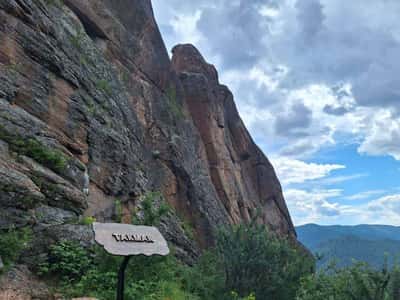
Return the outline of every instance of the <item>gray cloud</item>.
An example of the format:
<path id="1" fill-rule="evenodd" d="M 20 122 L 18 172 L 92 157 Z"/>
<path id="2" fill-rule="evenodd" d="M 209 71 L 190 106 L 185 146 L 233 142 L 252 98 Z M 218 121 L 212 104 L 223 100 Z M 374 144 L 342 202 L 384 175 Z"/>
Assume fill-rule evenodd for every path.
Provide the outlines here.
<path id="1" fill-rule="evenodd" d="M 317 35 L 322 29 L 325 16 L 323 13 L 323 7 L 319 1 L 320 0 L 298 0 L 295 6 L 297 9 L 297 19 L 299 23 L 301 30 L 303 39 L 302 40 L 306 46 L 315 39 Z"/>
<path id="2" fill-rule="evenodd" d="M 263 5 L 277 5 L 271 1 L 260 0 L 254 1 L 226 1 L 217 6 L 204 9 L 198 24 L 198 29 L 207 39 L 212 52 L 218 54 L 221 59 L 223 68 L 227 68 L 250 67 L 258 62 L 260 58 L 266 55 L 266 45 L 262 37 L 268 36 L 268 18 L 260 16 L 260 10 Z"/>
<path id="3" fill-rule="evenodd" d="M 259 111 L 267 109 L 274 118 L 266 120 L 256 115 L 255 125 L 251 124 L 253 134 L 264 142 L 267 133 L 277 134 L 281 137 L 286 136 L 287 140 L 283 141 L 278 139 L 281 143 L 296 145 L 293 149 L 283 149 L 284 152 L 303 151 L 307 153 L 314 152 L 309 148 L 322 146 L 317 143 L 311 143 L 307 134 L 316 136 L 321 131 L 315 130 L 307 133 L 309 122 L 311 115 L 320 127 L 328 125 L 317 119 L 327 116 L 340 118 L 360 107 L 385 107 L 393 111 L 393 116 L 400 114 L 400 61 L 397 56 L 400 51 L 400 25 L 397 18 L 400 13 L 400 2 L 395 0 L 375 1 L 355 0 L 297 0 L 293 6 L 293 1 L 285 0 L 278 1 L 266 0 L 249 1 L 241 0 L 202 0 L 196 1 L 172 0 L 167 2 L 162 0 L 153 0 L 157 17 L 169 48 L 174 46 L 167 41 L 177 42 L 176 35 L 168 22 L 178 15 L 193 15 L 195 11 L 202 11 L 196 27 L 202 38 L 197 45 L 207 59 L 216 64 L 221 75 L 234 71 L 247 74 L 254 66 L 268 71 L 268 76 L 281 78 L 276 89 L 272 90 L 260 85 L 256 80 L 243 78 L 230 84 L 239 107 L 250 106 Z M 321 84 L 332 87 L 332 94 L 338 99 L 336 104 L 329 103 L 319 108 L 324 114 L 319 114 L 309 105 L 308 109 L 313 110 L 310 114 L 305 110 L 300 114 L 289 117 L 280 114 L 290 104 L 286 96 L 291 91 L 306 87 L 312 84 Z M 382 149 L 388 149 L 393 153 L 391 140 L 369 139 Z M 272 7 L 278 11 L 277 17 L 262 14 L 262 7 Z M 352 84 L 352 94 L 334 87 L 343 83 Z M 281 65 L 289 70 L 285 76 L 281 76 Z M 345 100 L 353 96 L 355 100 L 350 106 Z M 371 152 L 374 146 L 363 147 Z M 273 127 L 267 132 L 264 127 Z M 299 99 L 300 106 L 305 100 Z"/>
<path id="4" fill-rule="evenodd" d="M 332 86 L 341 80 L 352 83 L 355 98 L 360 105 L 372 106 L 377 105 L 399 107 L 400 61 L 397 57 L 400 50 L 400 26 L 397 21 L 400 10 L 400 2 L 392 0 L 368 2 L 361 0 L 348 1 L 344 0 L 298 0 L 294 7 L 290 9 L 287 1 L 260 0 L 253 1 L 209 0 L 192 1 L 174 0 L 168 1 L 154 0 L 154 4 L 163 29 L 169 35 L 171 30 L 166 21 L 178 14 L 192 14 L 196 9 L 202 12 L 197 27 L 205 39 L 200 48 L 207 49 L 205 55 L 218 56 L 221 61 L 220 70 L 224 71 L 229 69 L 248 68 L 259 64 L 261 60 L 272 66 L 278 63 L 288 66 L 291 71 L 289 76 L 281 85 L 285 88 L 297 88 L 311 83 L 322 82 Z M 261 8 L 266 6 L 281 8 L 281 16 L 276 20 L 261 14 Z M 280 34 L 272 34 L 270 29 L 274 22 L 283 24 Z M 336 114 L 340 111 L 326 109 Z"/>
<path id="5" fill-rule="evenodd" d="M 323 111 L 328 114 L 339 116 L 343 115 L 350 111 L 345 107 L 341 106 L 335 107 L 331 105 L 326 105 L 325 107 L 324 105 Z"/>
<path id="6" fill-rule="evenodd" d="M 276 119 L 275 126 L 275 130 L 276 134 L 286 136 L 296 135 L 297 136 L 305 136 L 308 134 L 306 129 L 310 126 L 312 117 L 312 111 L 303 104 L 301 103 L 295 103 L 290 109 L 288 113 L 278 115 Z"/>

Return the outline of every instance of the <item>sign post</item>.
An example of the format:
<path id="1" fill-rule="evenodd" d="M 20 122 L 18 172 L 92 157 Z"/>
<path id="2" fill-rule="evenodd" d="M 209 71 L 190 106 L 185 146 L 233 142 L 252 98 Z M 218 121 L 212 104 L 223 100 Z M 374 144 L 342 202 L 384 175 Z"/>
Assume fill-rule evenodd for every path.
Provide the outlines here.
<path id="1" fill-rule="evenodd" d="M 114 223 L 98 223 L 93 223 L 93 228 L 95 235 L 95 241 L 99 244 L 104 247 L 105 251 L 113 255 L 124 256 L 118 274 L 117 300 L 123 300 L 124 294 L 124 284 L 125 270 L 131 256 L 143 254 L 147 256 L 156 255 L 160 255 L 164 256 L 169 254 L 169 250 L 167 242 L 156 227 Z"/>

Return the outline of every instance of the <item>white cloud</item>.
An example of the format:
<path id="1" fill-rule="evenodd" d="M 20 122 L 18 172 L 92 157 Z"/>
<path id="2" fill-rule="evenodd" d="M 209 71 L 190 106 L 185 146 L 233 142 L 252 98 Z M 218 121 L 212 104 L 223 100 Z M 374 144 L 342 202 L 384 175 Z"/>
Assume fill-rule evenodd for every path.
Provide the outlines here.
<path id="1" fill-rule="evenodd" d="M 393 194 L 395 195 L 390 195 L 382 197 L 376 200 L 369 202 L 367 206 L 369 210 L 374 211 L 379 211 L 383 213 L 385 215 L 395 216 L 397 218 L 397 222 L 400 223 L 400 194 Z"/>
<path id="2" fill-rule="evenodd" d="M 396 226 L 400 226 L 400 193 L 382 197 L 361 205 L 344 205 L 337 202 L 332 202 L 332 198 L 340 199 L 341 195 L 341 190 L 313 190 L 309 192 L 301 190 L 289 189 L 285 193 L 288 206 L 295 224 L 300 225 L 308 223 L 316 223 L 328 225 L 333 224 L 346 224 L 350 225 L 359 224 L 390 224 Z M 361 196 L 370 197 L 374 192 L 372 192 L 368 195 L 366 194 Z"/>
<path id="3" fill-rule="evenodd" d="M 201 10 L 197 10 L 192 14 L 178 14 L 170 21 L 170 25 L 171 25 L 175 33 L 178 43 L 189 43 L 196 44 L 200 42 L 202 35 L 197 29 L 196 25 L 199 20 L 201 16 Z"/>
<path id="4" fill-rule="evenodd" d="M 364 173 L 360 173 L 358 174 L 345 175 L 339 176 L 335 176 L 321 179 L 316 181 L 318 184 L 323 185 L 331 185 L 341 183 L 352 180 L 358 179 L 369 176 L 368 174 Z"/>
<path id="5" fill-rule="evenodd" d="M 371 191 L 366 191 L 349 196 L 345 197 L 345 199 L 350 200 L 362 200 L 371 198 L 371 197 L 384 194 L 386 192 L 383 190 L 369 190 Z"/>
<path id="6" fill-rule="evenodd" d="M 358 149 L 359 153 L 365 153 L 371 155 L 389 155 L 393 156 L 396 160 L 400 160 L 400 120 L 394 117 L 390 111 L 386 110 L 380 110 L 379 113 L 375 114 L 372 124 L 366 135 L 366 137 Z"/>
<path id="7" fill-rule="evenodd" d="M 344 169 L 345 167 L 344 165 L 334 164 L 324 164 L 308 163 L 298 160 L 292 159 L 285 157 L 276 157 L 271 159 L 272 163 L 274 166 L 278 176 L 283 185 L 286 185 L 294 183 L 302 183 L 306 181 L 313 180 L 325 177 L 335 170 Z"/>
<path id="8" fill-rule="evenodd" d="M 355 208 L 353 217 L 357 219 L 358 218 L 359 223 L 380 224 L 390 224 L 396 226 L 400 226 L 400 194 L 395 194 L 391 195 L 385 196 L 369 202 L 366 204 Z"/>
<path id="9" fill-rule="evenodd" d="M 339 197 L 342 193 L 342 191 L 338 189 L 322 190 L 316 190 L 308 191 L 296 189 L 287 189 L 284 194 L 289 209 L 295 225 L 300 225 L 302 224 L 320 222 L 323 218 L 334 219 L 341 215 L 345 207 L 335 202 L 330 202 L 329 199 Z"/>

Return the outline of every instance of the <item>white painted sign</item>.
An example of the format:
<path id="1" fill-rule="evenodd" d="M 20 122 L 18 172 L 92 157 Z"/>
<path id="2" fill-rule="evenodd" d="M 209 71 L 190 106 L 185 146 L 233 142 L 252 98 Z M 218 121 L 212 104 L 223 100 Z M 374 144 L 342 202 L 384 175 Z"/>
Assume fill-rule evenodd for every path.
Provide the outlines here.
<path id="1" fill-rule="evenodd" d="M 167 242 L 156 227 L 114 223 L 93 223 L 93 228 L 95 235 L 95 241 L 102 246 L 109 254 L 125 256 L 143 254 L 148 256 L 157 254 L 158 255 L 165 255 L 169 254 L 169 250 Z"/>

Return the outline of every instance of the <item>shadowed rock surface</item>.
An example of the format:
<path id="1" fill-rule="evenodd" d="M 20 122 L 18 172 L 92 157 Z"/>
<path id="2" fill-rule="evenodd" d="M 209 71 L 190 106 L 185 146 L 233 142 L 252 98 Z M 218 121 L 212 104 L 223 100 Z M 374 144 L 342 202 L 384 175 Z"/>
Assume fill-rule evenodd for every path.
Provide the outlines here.
<path id="1" fill-rule="evenodd" d="M 98 222 L 115 220 L 116 200 L 120 201 L 122 209 L 122 221 L 128 223 L 147 192 L 160 191 L 173 210 L 160 224 L 159 229 L 174 246 L 176 255 L 190 264 L 194 261 L 202 248 L 213 245 L 214 231 L 221 224 L 247 222 L 256 217 L 280 235 L 296 237 L 282 194 L 280 184 L 270 163 L 253 141 L 240 118 L 228 88 L 218 83 L 218 76 L 214 67 L 206 63 L 198 51 L 192 45 L 180 45 L 174 48 L 171 62 L 154 19 L 151 3 L 147 0 L 67 0 L 63 1 L 27 0 L 0 0 L 0 229 L 6 229 L 11 226 L 32 228 L 35 238 L 30 250 L 20 260 L 31 268 L 43 259 L 49 246 L 61 239 L 74 239 L 85 245 L 92 244 L 91 228 L 78 222 L 83 216 L 94 216 Z M 190 224 L 195 234 L 193 239 L 185 232 L 183 224 Z M 154 199 L 154 205 L 160 205 L 161 199 Z"/>

